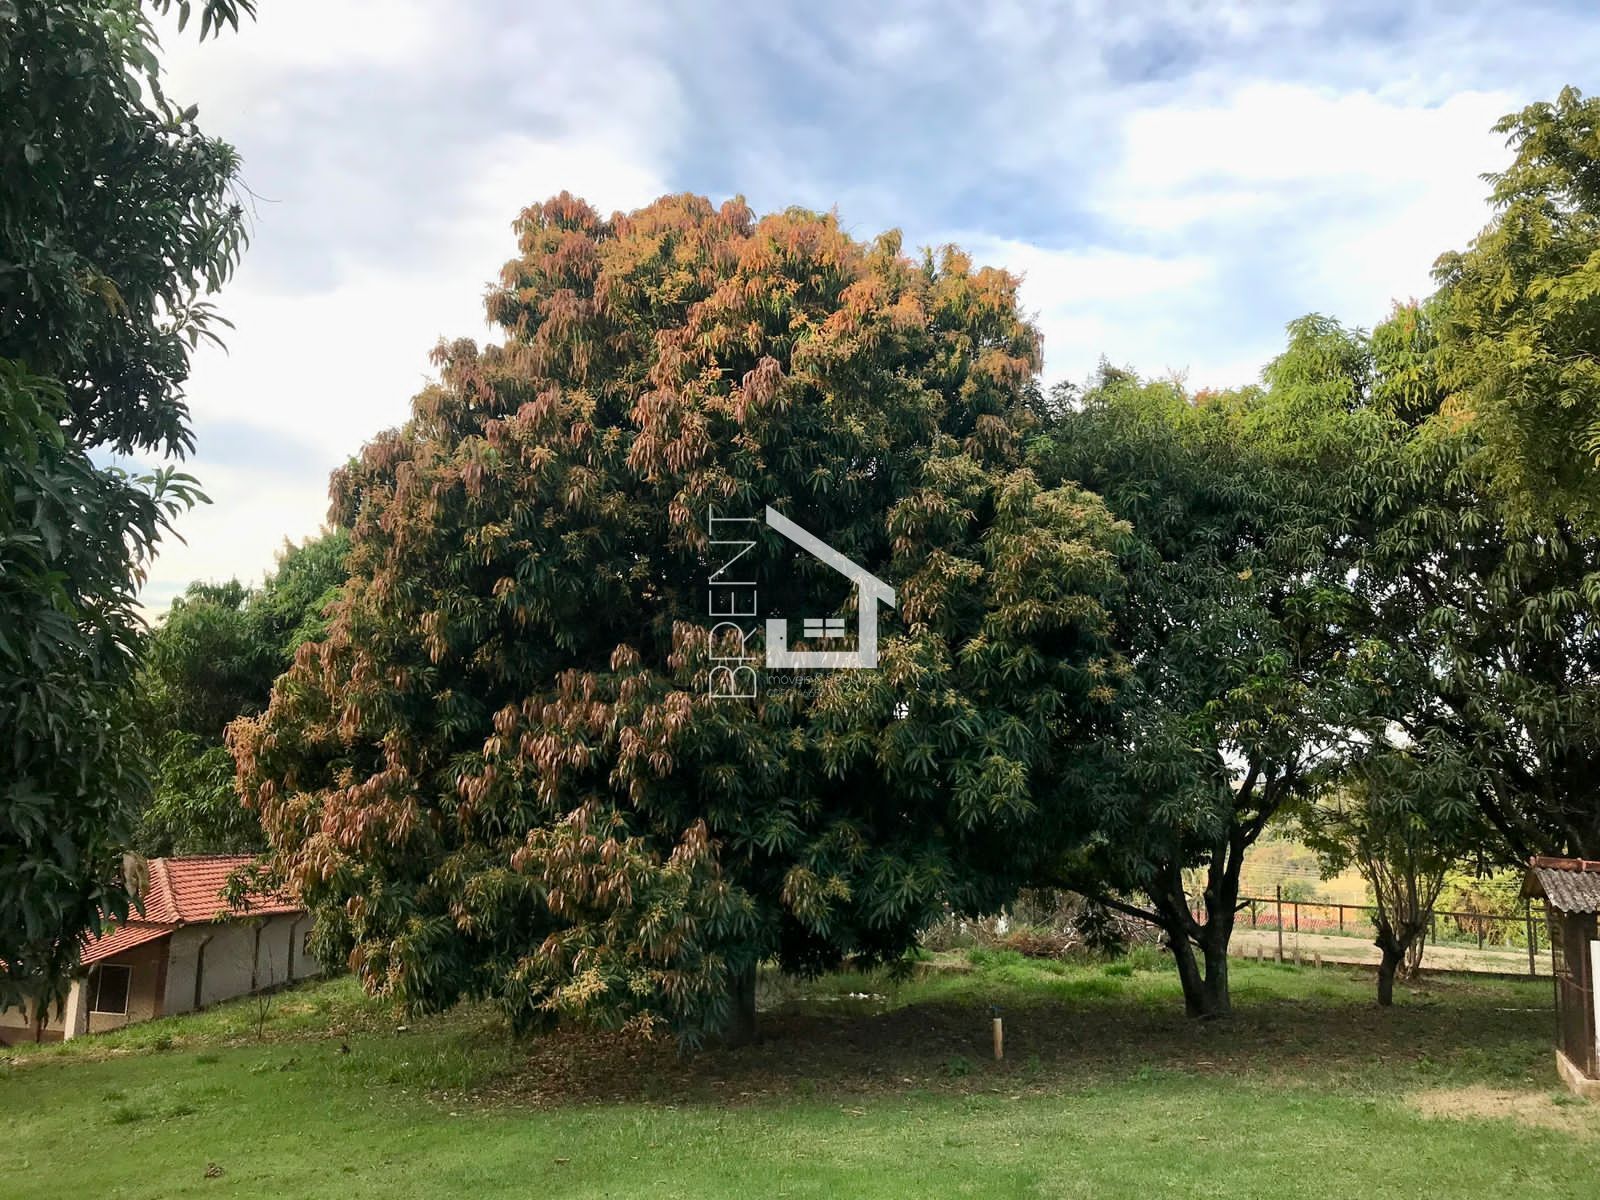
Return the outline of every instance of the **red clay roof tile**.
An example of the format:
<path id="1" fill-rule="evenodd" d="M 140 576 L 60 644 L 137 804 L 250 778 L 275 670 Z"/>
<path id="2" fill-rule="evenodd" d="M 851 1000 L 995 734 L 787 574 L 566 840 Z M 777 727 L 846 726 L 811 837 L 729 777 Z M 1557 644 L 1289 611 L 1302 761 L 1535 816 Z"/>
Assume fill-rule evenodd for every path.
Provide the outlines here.
<path id="1" fill-rule="evenodd" d="M 84 966 L 113 956 L 149 942 L 170 936 L 174 926 L 137 923 L 129 923 L 116 928 L 109 933 L 90 940 L 79 959 Z"/>
<path id="2" fill-rule="evenodd" d="M 146 891 L 123 924 L 87 941 L 80 961 L 90 963 L 171 933 L 181 925 L 213 922 L 221 919 L 300 913 L 304 907 L 286 896 L 255 892 L 247 893 L 248 907 L 241 909 L 230 908 L 222 894 L 230 875 L 254 861 L 251 855 L 214 855 L 150 859 Z"/>
<path id="3" fill-rule="evenodd" d="M 173 921 L 185 924 L 207 922 L 232 916 L 281 914 L 301 911 L 301 906 L 284 896 L 252 892 L 247 895 L 247 909 L 229 910 L 222 895 L 230 875 L 254 861 L 251 855 L 218 855 L 151 859 L 151 882 L 146 907 L 146 919 Z"/>

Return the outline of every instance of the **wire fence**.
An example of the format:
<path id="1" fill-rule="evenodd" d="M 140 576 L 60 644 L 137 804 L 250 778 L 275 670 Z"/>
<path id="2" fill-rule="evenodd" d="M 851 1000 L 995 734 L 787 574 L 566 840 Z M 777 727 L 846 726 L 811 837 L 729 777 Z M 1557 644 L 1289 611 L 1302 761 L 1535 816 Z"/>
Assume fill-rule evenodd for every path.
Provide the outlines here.
<path id="1" fill-rule="evenodd" d="M 1429 946 L 1485 950 L 1525 949 L 1529 975 L 1537 974 L 1541 950 L 1548 951 L 1548 935 L 1542 932 L 1544 920 L 1541 904 L 1538 909 L 1528 900 L 1517 913 L 1437 910 L 1431 916 L 1426 942 Z M 1293 934 L 1308 934 L 1371 939 L 1376 931 L 1375 906 L 1315 900 L 1285 899 L 1280 893 L 1271 897 L 1242 897 L 1234 928 Z"/>

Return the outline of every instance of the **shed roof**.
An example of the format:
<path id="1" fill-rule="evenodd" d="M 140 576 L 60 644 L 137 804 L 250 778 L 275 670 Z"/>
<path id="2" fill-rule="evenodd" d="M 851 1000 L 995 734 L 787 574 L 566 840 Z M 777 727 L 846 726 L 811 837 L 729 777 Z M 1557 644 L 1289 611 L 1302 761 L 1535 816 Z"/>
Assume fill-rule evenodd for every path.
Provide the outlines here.
<path id="1" fill-rule="evenodd" d="M 91 939 L 82 953 L 80 960 L 84 966 L 110 958 L 144 944 L 170 936 L 175 927 L 170 925 L 148 924 L 140 922 L 121 925 L 102 935 Z"/>
<path id="2" fill-rule="evenodd" d="M 1571 913 L 1600 913 L 1600 861 L 1568 858 L 1534 857 L 1529 860 L 1529 867 L 1521 890 L 1524 897 L 1543 898 L 1552 908 Z"/>
<path id="3" fill-rule="evenodd" d="M 222 893 L 231 874 L 255 861 L 251 855 L 212 855 L 175 858 L 156 858 L 149 861 L 148 884 L 126 921 L 87 940 L 79 961 L 86 965 L 168 935 L 181 926 L 237 918 L 299 913 L 305 909 L 288 896 L 251 891 L 247 895 L 248 908 L 230 908 Z"/>
<path id="4" fill-rule="evenodd" d="M 247 896 L 248 908 L 232 910 L 221 895 L 230 875 L 255 861 L 252 855 L 211 855 L 150 859 L 149 885 L 142 906 L 143 920 L 179 924 L 200 923 L 240 916 L 272 915 L 299 912 L 303 907 L 287 897 L 251 891 Z"/>

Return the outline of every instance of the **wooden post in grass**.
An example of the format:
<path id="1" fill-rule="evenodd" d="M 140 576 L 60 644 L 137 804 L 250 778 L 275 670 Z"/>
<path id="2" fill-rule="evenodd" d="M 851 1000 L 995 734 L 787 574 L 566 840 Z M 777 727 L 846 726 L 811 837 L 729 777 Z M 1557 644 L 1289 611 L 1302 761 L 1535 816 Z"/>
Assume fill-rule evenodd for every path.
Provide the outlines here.
<path id="1" fill-rule="evenodd" d="M 1536 976 L 1536 932 L 1531 910 L 1531 899 L 1525 902 L 1525 913 L 1528 949 L 1529 972 L 1530 978 Z"/>
<path id="2" fill-rule="evenodd" d="M 1276 887 L 1277 961 L 1281 963 L 1284 959 L 1283 932 L 1282 907 L 1282 888 L 1280 883 Z"/>
<path id="3" fill-rule="evenodd" d="M 998 1007 L 992 1006 L 992 1022 L 993 1050 L 995 1061 L 1003 1060 L 1003 1023 Z"/>

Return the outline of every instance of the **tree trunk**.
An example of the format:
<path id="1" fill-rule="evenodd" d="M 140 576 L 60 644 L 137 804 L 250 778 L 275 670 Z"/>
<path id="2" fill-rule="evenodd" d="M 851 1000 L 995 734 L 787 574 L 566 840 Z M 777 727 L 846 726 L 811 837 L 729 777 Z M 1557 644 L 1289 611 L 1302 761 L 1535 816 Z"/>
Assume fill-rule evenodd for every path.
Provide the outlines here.
<path id="1" fill-rule="evenodd" d="M 1226 941 L 1217 935 L 1221 932 L 1208 923 L 1208 943 L 1205 949 L 1205 978 L 1203 982 L 1203 1010 L 1200 1015 L 1206 1019 L 1231 1016 L 1231 996 L 1229 986 L 1229 971 Z"/>
<path id="2" fill-rule="evenodd" d="M 1380 913 L 1375 941 L 1382 955 L 1378 971 L 1378 1004 L 1387 1007 L 1392 1005 L 1395 979 L 1406 961 L 1408 947 L 1416 938 L 1415 931 L 1408 936 L 1397 933 L 1392 923 Z"/>
<path id="3" fill-rule="evenodd" d="M 1422 927 L 1414 938 L 1406 948 L 1404 958 L 1399 973 L 1399 978 L 1408 982 L 1414 982 L 1420 978 L 1420 968 L 1427 937 L 1427 927 Z"/>
<path id="4" fill-rule="evenodd" d="M 1180 980 L 1187 1016 L 1196 1017 L 1205 1016 L 1206 988 L 1195 958 L 1194 949 L 1186 934 L 1167 929 L 1167 946 L 1173 954 Z"/>
<path id="5" fill-rule="evenodd" d="M 1403 951 L 1393 950 L 1386 946 L 1381 946 L 1382 956 L 1378 970 L 1378 1002 L 1380 1006 L 1388 1007 L 1392 1005 L 1395 977 L 1404 957 Z"/>
<path id="6" fill-rule="evenodd" d="M 1167 944 L 1174 956 L 1184 997 L 1186 1012 L 1189 1016 L 1205 1019 L 1231 1016 L 1231 1004 L 1226 947 L 1221 929 L 1208 922 L 1202 929 L 1203 955 L 1197 958 L 1195 946 L 1186 933 L 1167 928 Z"/>
<path id="7" fill-rule="evenodd" d="M 727 1022 L 719 1038 L 721 1044 L 728 1047 L 739 1047 L 754 1044 L 758 1039 L 756 1000 L 757 965 L 753 963 L 748 966 L 730 973 L 729 988 L 729 1010 Z"/>
<path id="8" fill-rule="evenodd" d="M 1227 951 L 1232 931 L 1238 892 L 1238 871 L 1243 852 L 1224 843 L 1215 850 L 1202 899 L 1206 920 L 1201 924 L 1193 915 L 1180 871 L 1174 866 L 1164 873 L 1160 888 L 1149 891 L 1155 913 L 1159 915 L 1178 969 L 1188 1015 L 1206 1020 L 1232 1015 Z"/>

